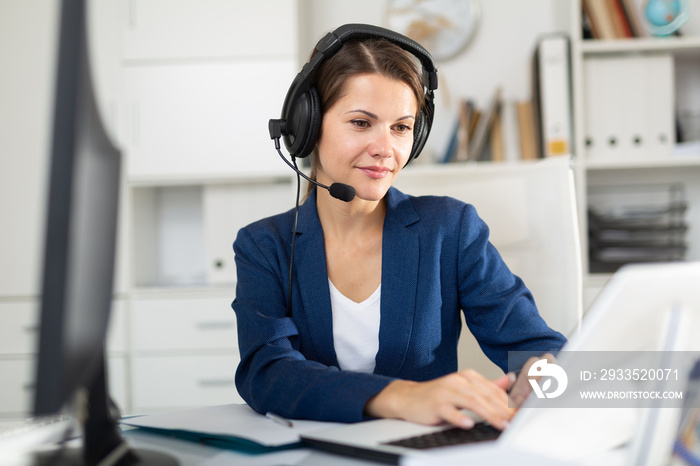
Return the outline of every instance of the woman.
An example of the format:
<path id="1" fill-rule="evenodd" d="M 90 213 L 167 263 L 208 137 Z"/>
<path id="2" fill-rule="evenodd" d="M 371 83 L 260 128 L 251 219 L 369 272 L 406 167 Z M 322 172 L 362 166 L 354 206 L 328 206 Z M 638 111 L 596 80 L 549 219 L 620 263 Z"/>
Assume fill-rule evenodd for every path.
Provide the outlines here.
<path id="1" fill-rule="evenodd" d="M 312 187 L 295 220 L 294 210 L 256 222 L 240 230 L 234 244 L 238 281 L 234 309 L 237 315 L 241 361 L 236 374 L 236 385 L 242 397 L 258 412 L 273 412 L 285 417 L 350 422 L 376 417 L 399 418 L 426 424 L 446 422 L 469 429 L 475 422 L 461 410 L 469 409 L 502 430 L 515 411 L 508 403 L 508 392 L 515 382 L 512 373 L 491 381 L 472 370 L 456 372 L 461 310 L 485 354 L 506 372 L 508 351 L 557 352 L 565 342 L 564 336 L 548 328 L 537 312 L 533 298 L 520 279 L 511 273 L 488 240 L 488 230 L 472 206 L 448 197 L 409 197 L 391 186 L 413 153 L 415 131 L 424 131 L 425 98 L 423 77 L 401 37 L 362 34 L 353 35 L 314 68 L 309 79 L 320 98 L 321 122 L 312 157 L 312 179 L 326 186 L 341 182 L 355 188 L 355 197 L 349 203 L 336 199 L 325 190 Z M 530 385 L 519 377 L 514 389 L 522 399 Z M 293 230 L 296 239 L 292 258 Z"/>

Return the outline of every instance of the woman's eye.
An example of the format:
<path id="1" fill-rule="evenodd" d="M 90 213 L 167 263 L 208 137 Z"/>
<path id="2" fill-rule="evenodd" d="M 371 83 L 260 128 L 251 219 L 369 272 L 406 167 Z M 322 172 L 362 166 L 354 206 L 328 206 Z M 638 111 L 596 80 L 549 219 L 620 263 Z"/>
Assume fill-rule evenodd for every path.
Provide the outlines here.
<path id="1" fill-rule="evenodd" d="M 352 120 L 352 124 L 359 128 L 366 128 L 369 126 L 369 122 L 368 122 L 364 120 Z"/>
<path id="2" fill-rule="evenodd" d="M 397 125 L 395 128 L 397 132 L 401 133 L 405 133 L 410 131 L 411 129 L 412 128 L 408 125 L 400 124 L 402 125 Z"/>

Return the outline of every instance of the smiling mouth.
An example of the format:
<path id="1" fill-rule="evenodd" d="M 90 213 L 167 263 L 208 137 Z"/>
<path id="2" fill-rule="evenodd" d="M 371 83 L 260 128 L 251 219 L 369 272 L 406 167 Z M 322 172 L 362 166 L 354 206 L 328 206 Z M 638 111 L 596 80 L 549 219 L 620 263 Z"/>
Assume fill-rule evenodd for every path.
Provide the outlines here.
<path id="1" fill-rule="evenodd" d="M 382 179 L 391 173 L 391 169 L 384 167 L 360 167 L 359 169 L 369 177 L 375 179 Z"/>

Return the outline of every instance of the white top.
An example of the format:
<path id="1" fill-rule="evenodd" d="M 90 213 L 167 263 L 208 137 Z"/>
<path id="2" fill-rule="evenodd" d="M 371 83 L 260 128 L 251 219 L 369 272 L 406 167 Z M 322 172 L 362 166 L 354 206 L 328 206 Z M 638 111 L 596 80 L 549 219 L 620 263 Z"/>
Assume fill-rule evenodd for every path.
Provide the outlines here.
<path id="1" fill-rule="evenodd" d="M 334 346 L 340 369 L 360 372 L 373 373 L 375 366 L 375 360 L 379 345 L 380 305 L 381 284 L 371 296 L 361 303 L 357 303 L 348 298 L 338 291 L 329 279 L 332 314 Z"/>

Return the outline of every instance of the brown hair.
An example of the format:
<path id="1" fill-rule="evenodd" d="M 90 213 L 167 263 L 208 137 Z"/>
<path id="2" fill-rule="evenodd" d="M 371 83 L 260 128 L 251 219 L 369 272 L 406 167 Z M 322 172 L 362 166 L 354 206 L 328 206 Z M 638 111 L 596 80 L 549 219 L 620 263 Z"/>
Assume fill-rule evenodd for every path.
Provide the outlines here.
<path id="1" fill-rule="evenodd" d="M 346 41 L 341 48 L 331 57 L 322 63 L 312 76 L 311 83 L 318 91 L 321 103 L 322 115 L 344 96 L 348 80 L 352 77 L 362 74 L 377 74 L 406 83 L 413 91 L 415 95 L 419 113 L 424 107 L 424 86 L 421 72 L 416 60 L 411 53 L 404 50 L 397 45 L 385 39 L 380 38 Z M 311 155 L 311 170 L 310 177 L 316 181 L 319 156 L 316 147 Z M 307 198 L 314 186 L 309 183 Z"/>

